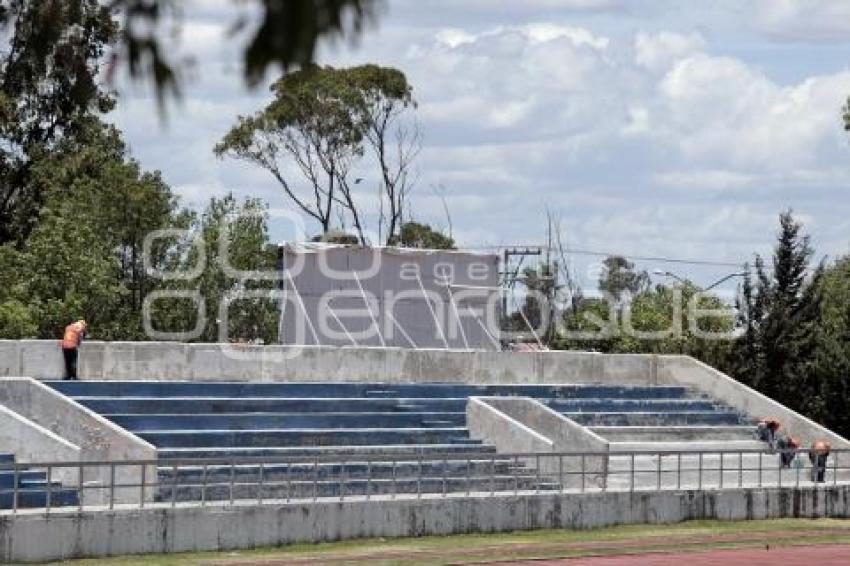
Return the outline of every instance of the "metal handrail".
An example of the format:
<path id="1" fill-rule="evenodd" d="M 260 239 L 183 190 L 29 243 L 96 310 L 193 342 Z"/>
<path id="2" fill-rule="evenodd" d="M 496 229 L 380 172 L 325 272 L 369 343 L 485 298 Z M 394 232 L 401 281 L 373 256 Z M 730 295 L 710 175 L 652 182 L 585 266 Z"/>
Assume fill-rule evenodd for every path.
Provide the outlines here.
<path id="1" fill-rule="evenodd" d="M 19 513 L 21 496 L 42 493 L 45 497 L 44 513 L 58 510 L 57 501 L 63 492 L 74 492 L 79 500 L 72 510 L 130 505 L 137 508 L 178 505 L 178 489 L 187 490 L 188 498 L 179 500 L 180 505 L 208 505 L 216 501 L 231 505 L 250 500 L 256 503 L 359 499 L 380 499 L 382 485 L 388 498 L 454 497 L 460 495 L 543 494 L 555 492 L 654 491 L 685 488 L 695 483 L 695 488 L 730 489 L 747 486 L 798 486 L 807 481 L 801 471 L 813 472 L 804 457 L 802 465 L 789 470 L 763 455 L 778 455 L 783 452 L 752 448 L 721 450 L 669 450 L 526 452 L 372 452 L 365 454 L 266 456 L 235 456 L 223 458 L 178 458 L 134 460 L 15 463 L 0 464 L 0 470 L 14 473 L 13 487 L 0 489 L 0 498 L 12 495 L 12 505 L 1 513 Z M 833 449 L 821 471 L 824 483 L 839 484 L 839 473 L 847 474 L 842 483 L 850 482 L 850 458 L 842 458 L 850 449 Z M 44 486 L 23 487 L 19 480 L 23 471 L 47 472 Z M 65 471 L 77 471 L 77 481 L 70 485 L 54 486 L 53 481 Z M 259 467 L 258 479 L 238 476 L 239 467 Z M 462 464 L 466 467 L 453 477 L 448 474 L 449 463 Z M 347 470 L 350 464 L 365 465 L 365 473 Z M 334 495 L 320 495 L 325 486 L 340 490 Z M 337 474 L 329 474 L 323 468 L 329 465 L 340 467 Z M 363 494 L 351 490 L 357 483 L 366 484 Z M 806 449 L 785 450 L 798 456 L 808 454 Z M 179 470 L 194 472 L 181 479 Z M 152 478 L 148 472 L 151 467 L 159 468 Z M 245 487 L 248 495 L 237 493 Z M 813 474 L 808 481 L 816 482 Z"/>

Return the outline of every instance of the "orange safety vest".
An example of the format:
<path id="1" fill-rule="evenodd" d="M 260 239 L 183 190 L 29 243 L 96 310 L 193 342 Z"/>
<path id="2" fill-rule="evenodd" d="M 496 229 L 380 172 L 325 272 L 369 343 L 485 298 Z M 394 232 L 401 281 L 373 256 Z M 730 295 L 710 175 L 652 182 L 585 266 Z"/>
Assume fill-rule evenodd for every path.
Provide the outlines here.
<path id="1" fill-rule="evenodd" d="M 75 349 L 80 345 L 82 332 L 83 332 L 82 326 L 75 322 L 65 327 L 62 343 L 63 349 Z"/>

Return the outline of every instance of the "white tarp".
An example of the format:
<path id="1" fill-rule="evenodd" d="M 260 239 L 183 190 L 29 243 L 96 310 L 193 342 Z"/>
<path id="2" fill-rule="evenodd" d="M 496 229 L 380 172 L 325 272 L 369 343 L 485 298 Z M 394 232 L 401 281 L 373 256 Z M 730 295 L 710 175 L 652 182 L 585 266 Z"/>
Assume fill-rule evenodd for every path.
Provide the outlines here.
<path id="1" fill-rule="evenodd" d="M 281 342 L 287 344 L 345 345 L 498 350 L 499 293 L 498 256 L 451 251 L 398 248 L 369 248 L 321 243 L 284 245 L 282 266 L 284 306 L 281 322 Z"/>

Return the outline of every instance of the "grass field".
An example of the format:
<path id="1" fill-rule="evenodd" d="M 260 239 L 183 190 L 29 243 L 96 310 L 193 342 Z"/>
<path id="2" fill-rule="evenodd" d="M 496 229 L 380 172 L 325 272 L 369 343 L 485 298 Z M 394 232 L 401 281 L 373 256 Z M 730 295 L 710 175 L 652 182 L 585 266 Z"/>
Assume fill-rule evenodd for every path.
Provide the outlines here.
<path id="1" fill-rule="evenodd" d="M 696 521 L 667 526 L 635 525 L 582 531 L 560 530 L 545 530 L 499 534 L 468 535 L 398 539 L 371 539 L 310 545 L 298 545 L 242 551 L 142 556 L 67 561 L 62 563 L 73 566 L 115 566 L 140 565 L 144 566 L 233 565 L 353 564 L 358 563 L 383 566 L 441 565 L 506 561 L 526 559 L 561 558 L 626 554 L 693 551 L 715 549 L 781 547 L 793 545 L 850 544 L 850 520 L 788 520 L 738 522 Z"/>

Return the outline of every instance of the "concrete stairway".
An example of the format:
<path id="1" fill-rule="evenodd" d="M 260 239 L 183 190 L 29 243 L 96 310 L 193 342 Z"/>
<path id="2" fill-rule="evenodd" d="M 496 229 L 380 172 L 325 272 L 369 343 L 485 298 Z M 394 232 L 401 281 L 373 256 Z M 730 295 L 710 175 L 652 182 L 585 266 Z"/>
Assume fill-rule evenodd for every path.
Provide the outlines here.
<path id="1" fill-rule="evenodd" d="M 51 386 L 158 447 L 161 464 L 159 476 L 161 498 L 178 500 L 256 497 L 314 497 L 367 494 L 530 489 L 555 489 L 556 483 L 538 482 L 535 470 L 495 454 L 495 448 L 470 438 L 466 423 L 466 405 L 470 396 L 525 396 L 538 400 L 611 442 L 611 450 L 644 449 L 701 449 L 712 443 L 735 446 L 760 447 L 751 439 L 752 423 L 735 411 L 680 386 L 616 386 L 592 384 L 546 385 L 480 385 L 437 383 L 271 383 L 102 381 L 98 382 L 47 382 Z M 242 457 L 301 457 L 304 464 L 192 466 L 185 462 L 178 466 L 171 464 L 175 459 Z M 442 461 L 439 454 L 464 454 L 462 461 Z M 397 457 L 397 462 L 369 462 L 370 457 Z M 314 459 L 338 458 L 346 464 L 310 462 Z M 262 492 L 253 484 L 263 482 Z"/>
<path id="2" fill-rule="evenodd" d="M 76 490 L 64 488 L 60 482 L 52 481 L 49 490 L 46 471 L 23 469 L 19 468 L 16 476 L 14 465 L 16 461 L 13 454 L 0 454 L 0 509 L 27 508 L 39 508 L 47 506 L 49 496 L 51 507 L 70 506 L 75 506 L 79 504 L 78 494 Z M 15 501 L 15 485 L 17 479 L 17 505 Z"/>

